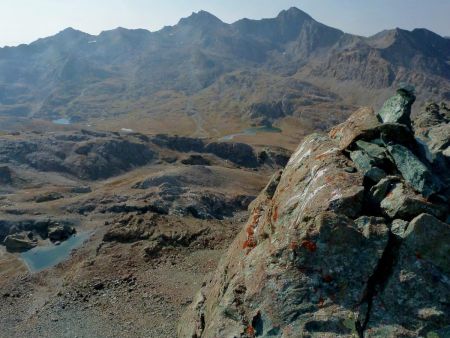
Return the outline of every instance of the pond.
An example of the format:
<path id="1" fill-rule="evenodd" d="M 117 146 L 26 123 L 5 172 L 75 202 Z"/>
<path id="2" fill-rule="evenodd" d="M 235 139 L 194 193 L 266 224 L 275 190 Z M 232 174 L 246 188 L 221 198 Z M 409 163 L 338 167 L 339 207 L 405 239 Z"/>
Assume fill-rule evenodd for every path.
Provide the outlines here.
<path id="1" fill-rule="evenodd" d="M 61 125 L 69 125 L 71 124 L 71 120 L 68 118 L 59 118 L 61 119 L 57 119 L 52 121 L 54 124 Z"/>
<path id="2" fill-rule="evenodd" d="M 73 250 L 81 246 L 92 234 L 92 232 L 85 232 L 76 234 L 65 241 L 58 245 L 51 244 L 47 246 L 39 246 L 25 252 L 21 253 L 21 257 L 31 272 L 37 272 L 53 266 L 67 259 Z"/>
<path id="3" fill-rule="evenodd" d="M 280 133 L 282 130 L 278 128 L 271 126 L 262 126 L 258 127 L 254 127 L 248 128 L 241 132 L 224 136 L 218 140 L 221 141 L 229 141 L 234 139 L 235 137 L 240 136 L 254 136 L 258 133 Z"/>

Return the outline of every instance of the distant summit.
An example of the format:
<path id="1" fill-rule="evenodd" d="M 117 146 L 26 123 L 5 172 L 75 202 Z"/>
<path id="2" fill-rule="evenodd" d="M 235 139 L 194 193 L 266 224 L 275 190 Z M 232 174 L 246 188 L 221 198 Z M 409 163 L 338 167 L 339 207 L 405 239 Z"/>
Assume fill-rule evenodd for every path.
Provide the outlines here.
<path id="1" fill-rule="evenodd" d="M 287 10 L 283 10 L 278 14 L 277 18 L 284 18 L 297 19 L 301 18 L 306 19 L 312 19 L 312 17 L 310 15 L 296 7 L 292 7 Z"/>
<path id="2" fill-rule="evenodd" d="M 182 26 L 183 25 L 191 25 L 205 28 L 209 26 L 209 27 L 219 25 L 225 25 L 221 20 L 212 14 L 206 11 L 202 10 L 198 12 L 193 12 L 190 16 L 186 18 L 183 18 L 179 21 L 178 25 Z"/>
<path id="3" fill-rule="evenodd" d="M 290 115 L 304 116 L 315 121 L 311 126 L 326 127 L 323 116 L 316 119 L 311 114 L 334 106 L 347 107 L 364 103 L 380 104 L 386 92 L 404 82 L 412 83 L 423 96 L 441 100 L 450 98 L 450 40 L 425 29 L 405 30 L 401 29 L 387 30 L 368 38 L 348 34 L 319 22 L 295 6 L 279 13 L 276 17 L 258 20 L 242 19 L 228 25 L 207 11 L 200 11 L 180 20 L 177 24 L 154 32 L 142 29 L 116 28 L 94 36 L 69 28 L 53 36 L 38 40 L 29 45 L 0 49 L 0 116 L 16 115 L 49 119 L 73 116 L 81 120 L 88 120 L 94 117 L 124 116 L 131 111 L 145 113 L 149 108 L 171 112 L 176 100 L 179 114 L 210 113 L 252 118 L 270 123 Z M 177 99 L 162 92 L 176 93 Z M 419 106 L 423 97 L 418 97 Z"/>

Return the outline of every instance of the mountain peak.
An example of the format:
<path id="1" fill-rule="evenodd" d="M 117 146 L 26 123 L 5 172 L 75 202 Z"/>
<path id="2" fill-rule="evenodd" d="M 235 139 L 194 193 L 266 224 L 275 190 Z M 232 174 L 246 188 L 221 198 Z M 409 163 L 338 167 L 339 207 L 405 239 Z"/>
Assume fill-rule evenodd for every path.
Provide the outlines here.
<path id="1" fill-rule="evenodd" d="M 193 12 L 189 17 L 183 18 L 179 21 L 179 24 L 184 25 L 186 24 L 191 25 L 200 26 L 204 27 L 210 25 L 220 25 L 224 24 L 221 20 L 212 14 L 206 11 L 202 10 L 201 10 L 197 12 Z"/>
<path id="2" fill-rule="evenodd" d="M 312 19 L 312 17 L 310 15 L 296 7 L 292 7 L 287 10 L 283 10 L 278 14 L 277 18 L 300 18 L 304 19 L 309 18 L 307 19 Z"/>
<path id="3" fill-rule="evenodd" d="M 72 27 L 68 27 L 54 35 L 44 38 L 39 39 L 35 41 L 30 44 L 31 45 L 39 44 L 44 42 L 45 43 L 51 41 L 64 44 L 71 43 L 78 40 L 88 38 L 92 36 L 89 34 L 73 28 Z"/>
<path id="4" fill-rule="evenodd" d="M 60 36 L 64 36 L 68 37 L 75 36 L 88 35 L 88 34 L 79 30 L 75 29 L 72 27 L 68 27 L 63 30 L 57 33 L 56 35 Z"/>

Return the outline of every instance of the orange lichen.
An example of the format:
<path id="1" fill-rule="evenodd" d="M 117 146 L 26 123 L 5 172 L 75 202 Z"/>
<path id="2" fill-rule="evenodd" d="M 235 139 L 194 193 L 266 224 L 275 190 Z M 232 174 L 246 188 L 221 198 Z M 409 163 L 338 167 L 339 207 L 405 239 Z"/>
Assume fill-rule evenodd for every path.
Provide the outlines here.
<path id="1" fill-rule="evenodd" d="M 272 217 L 272 218 L 275 223 L 278 219 L 278 206 L 275 206 L 274 209 Z"/>
<path id="2" fill-rule="evenodd" d="M 252 325 L 248 325 L 246 329 L 246 334 L 252 337 L 254 337 L 256 333 L 255 330 Z"/>
<path id="3" fill-rule="evenodd" d="M 318 306 L 321 307 L 322 307 L 325 301 L 322 297 L 319 299 Z"/>
<path id="4" fill-rule="evenodd" d="M 317 249 L 317 244 L 309 240 L 303 240 L 301 244 L 301 247 L 303 247 L 309 251 L 310 252 L 315 252 Z"/>
<path id="5" fill-rule="evenodd" d="M 245 241 L 244 241 L 243 245 L 243 249 L 245 249 L 250 248 L 250 249 L 255 247 L 256 245 L 256 241 L 252 238 L 250 238 Z"/>
<path id="6" fill-rule="evenodd" d="M 248 225 L 246 230 L 247 236 L 248 237 L 250 237 L 254 235 L 254 228 L 252 224 L 251 224 L 249 225 Z"/>
<path id="7" fill-rule="evenodd" d="M 247 254 L 255 247 L 257 243 L 254 237 L 255 233 L 255 228 L 260 217 L 259 213 L 255 210 L 253 213 L 253 217 L 251 222 L 246 228 L 246 232 L 247 238 L 244 242 L 243 245 L 243 249 L 248 249 Z"/>

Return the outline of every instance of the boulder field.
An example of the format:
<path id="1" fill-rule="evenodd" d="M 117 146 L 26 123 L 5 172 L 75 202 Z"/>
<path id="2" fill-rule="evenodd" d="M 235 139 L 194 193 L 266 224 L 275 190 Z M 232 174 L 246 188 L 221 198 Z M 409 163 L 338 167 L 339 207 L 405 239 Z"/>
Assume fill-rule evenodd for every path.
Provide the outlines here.
<path id="1" fill-rule="evenodd" d="M 450 127 L 447 108 L 432 104 L 412 122 L 410 116 L 415 97 L 412 88 L 402 86 L 377 114 L 371 108 L 361 108 L 327 134 L 313 134 L 304 139 L 283 170 L 274 175 L 267 186 L 249 207 L 250 218 L 222 259 L 214 274 L 209 277 L 181 319 L 178 331 L 179 337 L 413 337 L 450 337 L 450 227 L 449 223 L 450 179 Z"/>

